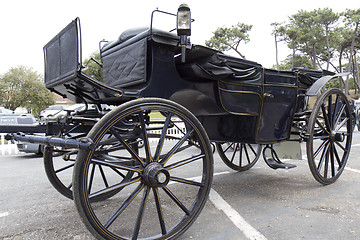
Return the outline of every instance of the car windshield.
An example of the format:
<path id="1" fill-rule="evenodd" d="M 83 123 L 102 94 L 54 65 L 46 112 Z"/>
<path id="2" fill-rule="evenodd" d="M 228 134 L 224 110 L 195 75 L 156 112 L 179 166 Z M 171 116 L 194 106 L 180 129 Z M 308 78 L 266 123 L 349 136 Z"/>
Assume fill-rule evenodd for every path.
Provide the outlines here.
<path id="1" fill-rule="evenodd" d="M 62 105 L 53 105 L 48 107 L 47 106 L 46 110 L 60 110 L 64 109 L 64 106 Z"/>
<path id="2" fill-rule="evenodd" d="M 14 111 L 4 108 L 0 108 L 0 113 L 7 114 L 12 114 L 13 112 Z"/>

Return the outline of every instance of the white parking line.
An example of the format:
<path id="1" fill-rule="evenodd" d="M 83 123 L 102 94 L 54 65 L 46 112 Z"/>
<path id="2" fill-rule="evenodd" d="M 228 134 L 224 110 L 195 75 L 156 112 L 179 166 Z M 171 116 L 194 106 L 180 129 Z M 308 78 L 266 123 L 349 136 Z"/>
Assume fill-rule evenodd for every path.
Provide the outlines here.
<path id="1" fill-rule="evenodd" d="M 255 240 L 267 240 L 265 239 L 267 238 L 254 228 L 234 209 L 212 188 L 210 192 L 209 197 L 210 201 L 214 204 L 216 208 L 224 212 L 228 218 L 232 221 L 237 228 L 241 230 L 248 239 Z M 353 172 L 360 173 L 360 170 L 354 169 L 347 167 L 345 167 L 345 169 Z M 224 172 L 214 173 L 214 176 L 218 175 L 227 174 L 231 172 L 228 171 Z M 354 147 L 360 146 L 360 144 L 355 144 L 351 146 Z M 307 157 L 302 159 L 307 160 Z"/>
<path id="2" fill-rule="evenodd" d="M 225 214 L 233 223 L 248 239 L 253 240 L 266 240 L 266 238 L 259 232 L 248 223 L 247 223 L 243 217 L 224 200 L 216 191 L 212 188 L 209 195 L 209 198 L 216 208 L 224 212 Z M 214 173 L 214 177 L 215 176 L 231 173 L 229 171 L 226 171 L 222 172 Z M 201 181 L 201 177 L 199 175 L 198 177 L 194 177 L 189 179 L 190 180 L 197 181 Z"/>
<path id="3" fill-rule="evenodd" d="M 245 220 L 242 216 L 225 201 L 214 189 L 211 189 L 209 197 L 211 202 L 215 205 L 215 207 L 224 212 L 227 216 L 234 224 L 238 229 L 240 229 L 247 238 L 253 240 L 266 240 L 265 236 L 264 236 L 254 228 L 247 222 Z"/>
<path id="4" fill-rule="evenodd" d="M 360 173 L 360 170 L 354 169 L 349 167 L 345 167 L 345 170 L 348 170 L 353 172 Z"/>
<path id="5" fill-rule="evenodd" d="M 9 213 L 7 212 L 2 212 L 4 213 L 0 213 L 0 218 L 3 217 L 5 217 L 9 215 Z"/>

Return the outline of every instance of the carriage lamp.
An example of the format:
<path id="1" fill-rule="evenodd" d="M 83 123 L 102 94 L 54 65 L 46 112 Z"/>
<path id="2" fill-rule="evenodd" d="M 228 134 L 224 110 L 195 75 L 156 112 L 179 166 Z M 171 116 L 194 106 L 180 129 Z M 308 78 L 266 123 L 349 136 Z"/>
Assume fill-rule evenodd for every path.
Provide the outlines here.
<path id="1" fill-rule="evenodd" d="M 177 33 L 179 37 L 180 35 L 181 56 L 181 61 L 185 63 L 185 55 L 186 47 L 187 37 L 191 35 L 191 14 L 190 9 L 187 4 L 181 4 L 178 9 L 177 16 Z"/>

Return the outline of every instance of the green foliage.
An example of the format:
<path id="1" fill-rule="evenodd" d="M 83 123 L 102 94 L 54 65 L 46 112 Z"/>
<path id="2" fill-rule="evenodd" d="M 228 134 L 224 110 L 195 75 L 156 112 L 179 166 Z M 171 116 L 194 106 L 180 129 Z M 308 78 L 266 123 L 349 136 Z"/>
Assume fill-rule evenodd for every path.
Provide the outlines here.
<path id="1" fill-rule="evenodd" d="M 98 63 L 102 64 L 101 63 L 101 59 L 99 51 L 92 53 L 89 58 L 84 60 L 83 64 L 84 64 L 86 68 L 81 71 L 85 73 L 85 74 L 99 81 L 102 81 L 103 79 L 102 73 L 102 68 Z M 93 60 L 91 59 L 94 59 L 98 62 L 96 62 Z"/>
<path id="2" fill-rule="evenodd" d="M 333 79 L 327 83 L 326 82 L 326 87 L 329 88 L 340 88 L 342 87 L 340 83 L 340 80 L 338 78 L 334 78 L 336 79 Z M 349 83 L 349 89 L 355 89 L 356 87 L 354 82 L 354 78 L 349 78 L 348 83 L 349 81 L 348 85 Z"/>
<path id="3" fill-rule="evenodd" d="M 4 107 L 9 109 L 14 110 L 18 107 L 23 107 L 32 112 L 36 117 L 40 112 L 41 110 L 47 106 L 55 103 L 54 96 L 50 91 L 46 89 L 43 83 L 43 77 L 35 71 L 30 68 L 23 66 L 19 66 L 15 68 L 11 68 L 7 73 L 0 77 L 0 105 Z"/>
<path id="4" fill-rule="evenodd" d="M 286 39 L 289 48 L 302 53 L 308 56 L 312 62 L 312 68 L 316 68 L 319 62 L 329 63 L 334 56 L 333 48 L 335 48 L 334 44 L 336 36 L 337 29 L 335 25 L 339 19 L 339 14 L 333 12 L 332 9 L 325 8 L 311 11 L 300 10 L 299 12 L 289 17 L 289 23 L 282 26 L 280 34 L 281 33 L 284 39 Z"/>
<path id="5" fill-rule="evenodd" d="M 207 41 L 205 41 L 205 45 L 212 48 L 222 51 L 234 50 L 241 58 L 245 58 L 245 57 L 239 50 L 239 46 L 241 42 L 247 43 L 250 40 L 248 32 L 252 30 L 252 25 L 248 25 L 243 23 L 236 23 L 238 24 L 234 25 L 230 28 L 224 27 L 220 27 L 215 30 L 215 32 L 213 32 L 213 36 Z"/>
<path id="6" fill-rule="evenodd" d="M 289 55 L 284 61 L 283 60 L 279 66 L 279 70 L 282 70 L 291 69 L 294 67 L 303 67 L 312 68 L 312 63 L 309 58 L 308 56 L 296 54 L 295 56 Z M 275 69 L 275 65 L 273 68 Z"/>

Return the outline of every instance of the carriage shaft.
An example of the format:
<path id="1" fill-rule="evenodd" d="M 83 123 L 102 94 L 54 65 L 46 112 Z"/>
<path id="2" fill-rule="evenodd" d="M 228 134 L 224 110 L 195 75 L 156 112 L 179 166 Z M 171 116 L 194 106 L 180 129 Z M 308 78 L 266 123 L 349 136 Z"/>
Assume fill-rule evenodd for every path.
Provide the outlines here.
<path id="1" fill-rule="evenodd" d="M 48 136 L 42 136 L 28 135 L 21 133 L 17 133 L 13 134 L 9 134 L 7 136 L 8 139 L 10 135 L 12 139 L 19 141 L 34 143 L 35 143 L 52 146 L 68 148 L 85 149 L 91 150 L 94 149 L 94 144 L 90 139 L 86 138 L 82 138 L 78 140 L 72 139 L 67 139 L 58 137 Z"/>

